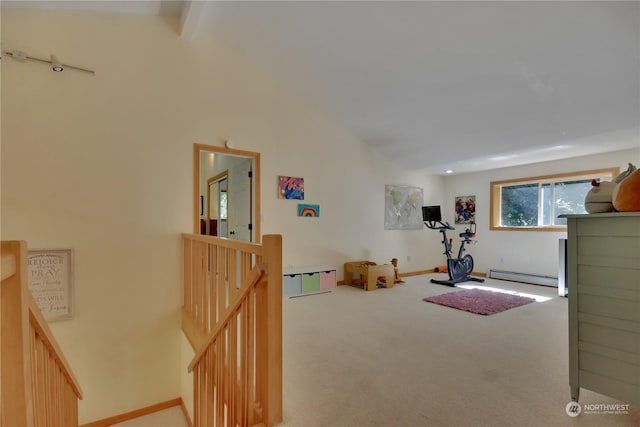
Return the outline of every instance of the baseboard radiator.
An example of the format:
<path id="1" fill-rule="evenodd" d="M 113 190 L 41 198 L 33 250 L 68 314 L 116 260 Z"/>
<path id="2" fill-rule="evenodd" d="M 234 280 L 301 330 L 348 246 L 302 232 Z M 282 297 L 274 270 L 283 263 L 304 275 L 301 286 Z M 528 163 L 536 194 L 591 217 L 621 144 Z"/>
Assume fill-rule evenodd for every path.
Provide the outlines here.
<path id="1" fill-rule="evenodd" d="M 554 277 L 509 271 L 490 269 L 488 275 L 489 278 L 519 282 L 523 283 L 547 286 L 554 287 L 558 287 L 558 278 Z"/>

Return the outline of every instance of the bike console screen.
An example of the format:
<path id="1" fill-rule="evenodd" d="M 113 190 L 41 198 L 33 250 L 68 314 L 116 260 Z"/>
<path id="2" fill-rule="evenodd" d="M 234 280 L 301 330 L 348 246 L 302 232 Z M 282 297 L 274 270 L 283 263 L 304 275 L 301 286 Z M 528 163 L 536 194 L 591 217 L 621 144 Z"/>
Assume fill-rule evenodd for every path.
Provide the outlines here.
<path id="1" fill-rule="evenodd" d="M 422 208 L 423 222 L 439 222 L 442 220 L 440 206 L 423 206 Z"/>

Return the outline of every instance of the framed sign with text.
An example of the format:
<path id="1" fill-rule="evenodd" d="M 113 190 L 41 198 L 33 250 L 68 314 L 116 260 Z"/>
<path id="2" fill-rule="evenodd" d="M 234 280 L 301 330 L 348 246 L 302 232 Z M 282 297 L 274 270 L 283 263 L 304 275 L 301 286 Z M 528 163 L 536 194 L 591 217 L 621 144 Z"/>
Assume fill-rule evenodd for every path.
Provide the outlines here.
<path id="1" fill-rule="evenodd" d="M 42 250 L 28 250 L 27 259 L 28 285 L 35 301 L 46 320 L 51 321 L 69 319 L 73 317 L 74 300 L 73 295 L 73 254 L 72 249 L 44 249 Z"/>

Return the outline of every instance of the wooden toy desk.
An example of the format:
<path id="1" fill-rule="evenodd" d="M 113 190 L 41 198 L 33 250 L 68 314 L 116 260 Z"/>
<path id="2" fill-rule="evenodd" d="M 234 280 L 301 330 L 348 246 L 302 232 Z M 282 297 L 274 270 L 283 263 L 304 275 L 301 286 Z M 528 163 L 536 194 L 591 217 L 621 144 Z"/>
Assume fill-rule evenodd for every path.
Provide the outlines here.
<path id="1" fill-rule="evenodd" d="M 344 264 L 344 281 L 346 285 L 352 284 L 353 274 L 359 274 L 363 281 L 364 289 L 369 291 L 377 289 L 377 281 L 378 277 L 385 277 L 386 283 L 386 287 L 390 288 L 394 286 L 394 281 L 395 277 L 394 272 L 394 266 L 391 264 L 377 265 L 373 262 L 369 261 L 357 261 L 353 262 L 348 262 Z"/>

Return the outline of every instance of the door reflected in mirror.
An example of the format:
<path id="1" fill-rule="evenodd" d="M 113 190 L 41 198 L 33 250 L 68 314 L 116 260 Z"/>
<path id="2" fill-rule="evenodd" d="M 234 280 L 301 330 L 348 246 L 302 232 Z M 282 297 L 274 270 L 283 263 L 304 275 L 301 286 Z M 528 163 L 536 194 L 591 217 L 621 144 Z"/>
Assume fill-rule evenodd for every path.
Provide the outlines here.
<path id="1" fill-rule="evenodd" d="M 208 194 L 208 219 L 203 226 L 204 228 L 204 234 L 221 237 L 228 237 L 227 232 L 227 205 L 228 199 L 227 195 L 228 185 L 228 169 L 207 180 Z"/>

